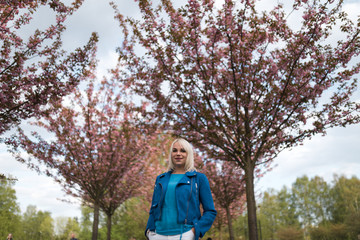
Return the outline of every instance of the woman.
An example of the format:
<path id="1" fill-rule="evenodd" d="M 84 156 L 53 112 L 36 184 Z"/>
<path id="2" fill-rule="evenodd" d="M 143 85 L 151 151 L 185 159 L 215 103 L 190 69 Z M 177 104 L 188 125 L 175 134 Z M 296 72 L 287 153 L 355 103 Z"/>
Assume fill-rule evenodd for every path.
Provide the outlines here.
<path id="1" fill-rule="evenodd" d="M 12 234 L 10 232 L 7 237 L 7 240 L 13 240 Z"/>
<path id="2" fill-rule="evenodd" d="M 71 234 L 71 239 L 69 240 L 77 240 L 77 238 L 76 238 L 74 233 Z"/>
<path id="3" fill-rule="evenodd" d="M 145 233 L 146 237 L 150 240 L 179 240 L 197 240 L 205 234 L 210 228 L 215 219 L 217 213 L 215 209 L 208 180 L 204 174 L 197 172 L 194 166 L 194 156 L 192 146 L 185 139 L 176 139 L 172 144 L 170 150 L 168 172 L 159 175 L 156 179 L 150 212 Z M 203 214 L 200 213 L 200 203 L 203 207 Z"/>

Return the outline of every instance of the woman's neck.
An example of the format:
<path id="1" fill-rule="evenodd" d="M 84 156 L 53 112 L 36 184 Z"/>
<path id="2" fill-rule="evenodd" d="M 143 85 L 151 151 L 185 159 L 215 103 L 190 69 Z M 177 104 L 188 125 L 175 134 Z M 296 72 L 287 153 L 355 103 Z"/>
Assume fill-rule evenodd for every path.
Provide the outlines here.
<path id="1" fill-rule="evenodd" d="M 173 174 L 185 174 L 185 170 L 183 169 L 174 169 L 172 173 Z"/>

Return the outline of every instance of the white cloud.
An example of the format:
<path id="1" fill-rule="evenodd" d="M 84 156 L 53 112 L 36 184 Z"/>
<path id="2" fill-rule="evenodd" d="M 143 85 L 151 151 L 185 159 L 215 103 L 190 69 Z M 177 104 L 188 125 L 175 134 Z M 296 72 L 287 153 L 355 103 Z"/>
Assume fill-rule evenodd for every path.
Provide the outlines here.
<path id="1" fill-rule="evenodd" d="M 356 20 L 360 15 L 359 16 L 360 2 L 358 1 L 348 1 L 350 0 L 346 1 L 345 2 L 343 9 L 348 15 L 350 19 L 352 19 L 356 24 Z"/>
<path id="2" fill-rule="evenodd" d="M 108 70 L 115 67 L 117 63 L 118 55 L 115 51 L 108 51 L 107 54 L 100 58 L 99 57 L 99 62 L 97 70 L 97 76 L 98 80 L 102 80 L 103 77 L 109 75 Z"/>
<path id="3" fill-rule="evenodd" d="M 333 174 L 342 175 L 349 177 L 356 176 L 360 179 L 360 162 L 359 156 L 360 151 L 358 146 L 360 145 L 360 125 L 356 125 L 345 128 L 336 128 L 329 130 L 327 136 L 317 136 L 312 139 L 305 142 L 303 146 L 299 146 L 290 151 L 283 151 L 273 163 L 278 165 L 273 170 L 260 179 L 257 185 L 257 190 L 262 191 L 272 188 L 279 190 L 284 186 L 290 187 L 293 182 L 299 177 L 306 175 L 310 177 L 319 176 L 329 183 L 333 180 Z"/>

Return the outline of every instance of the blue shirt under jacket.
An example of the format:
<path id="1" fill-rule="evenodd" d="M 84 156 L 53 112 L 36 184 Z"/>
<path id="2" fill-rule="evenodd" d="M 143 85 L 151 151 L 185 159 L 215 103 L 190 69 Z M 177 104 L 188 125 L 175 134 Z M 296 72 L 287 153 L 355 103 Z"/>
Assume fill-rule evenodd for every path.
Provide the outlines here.
<path id="1" fill-rule="evenodd" d="M 176 202 L 175 193 L 175 189 L 177 185 L 180 180 L 185 174 L 171 174 L 167 190 L 165 195 L 165 199 L 164 204 L 162 208 L 162 214 L 161 219 L 155 222 L 156 229 L 156 233 L 163 235 L 176 235 L 191 230 L 192 226 L 185 225 L 177 222 L 178 216 Z"/>

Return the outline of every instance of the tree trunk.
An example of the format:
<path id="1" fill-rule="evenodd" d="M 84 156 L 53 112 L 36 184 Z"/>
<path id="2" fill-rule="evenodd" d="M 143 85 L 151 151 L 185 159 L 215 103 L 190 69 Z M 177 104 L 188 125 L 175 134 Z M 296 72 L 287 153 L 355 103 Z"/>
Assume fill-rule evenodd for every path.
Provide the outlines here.
<path id="1" fill-rule="evenodd" d="M 107 240 L 111 240 L 111 235 L 112 219 L 112 215 L 108 214 L 107 215 Z"/>
<path id="2" fill-rule="evenodd" d="M 232 225 L 232 221 L 230 211 L 230 209 L 228 205 L 226 208 L 227 219 L 228 221 L 229 237 L 230 237 L 229 240 L 234 240 L 234 234 Z"/>
<path id="3" fill-rule="evenodd" d="M 257 221 L 256 210 L 256 206 L 254 190 L 254 167 L 249 160 L 247 165 L 244 170 L 245 170 L 246 191 L 247 208 L 248 216 L 248 228 L 249 240 L 258 240 Z"/>
<path id="4" fill-rule="evenodd" d="M 92 236 L 92 240 L 97 240 L 98 234 L 99 215 L 99 206 L 98 204 L 94 204 L 94 218 L 93 223 Z"/>
<path id="5" fill-rule="evenodd" d="M 219 239 L 222 240 L 223 239 L 222 234 L 222 227 L 220 223 L 219 226 Z"/>

